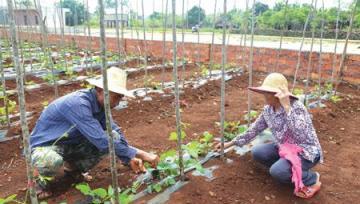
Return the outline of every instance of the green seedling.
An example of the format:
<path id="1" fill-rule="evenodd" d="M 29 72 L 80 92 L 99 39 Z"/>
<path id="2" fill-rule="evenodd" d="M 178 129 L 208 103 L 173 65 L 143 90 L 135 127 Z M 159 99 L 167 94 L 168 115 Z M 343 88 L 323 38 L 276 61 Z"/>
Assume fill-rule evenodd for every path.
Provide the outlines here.
<path id="1" fill-rule="evenodd" d="M 293 90 L 293 94 L 297 96 L 299 95 L 303 95 L 304 94 L 304 90 L 300 88 L 296 88 Z"/>
<path id="2" fill-rule="evenodd" d="M 251 110 L 249 115 L 247 112 L 244 116 L 244 120 L 248 121 L 252 121 L 253 120 L 257 117 L 258 113 L 257 111 Z"/>
<path id="3" fill-rule="evenodd" d="M 67 77 L 71 80 L 75 79 L 77 77 L 76 73 L 72 70 L 67 70 L 65 73 Z"/>
<path id="4" fill-rule="evenodd" d="M 43 80 L 49 83 L 51 83 L 55 81 L 59 80 L 59 77 L 54 75 L 54 76 L 50 73 L 42 77 Z"/>
<path id="5" fill-rule="evenodd" d="M 48 107 L 47 106 L 49 105 L 49 102 L 48 101 L 44 101 L 41 103 L 44 109 Z"/>
<path id="6" fill-rule="evenodd" d="M 26 80 L 25 85 L 34 85 L 37 84 L 33 81 L 27 81 Z"/>
<path id="7" fill-rule="evenodd" d="M 336 95 L 332 95 L 330 98 L 330 101 L 334 103 L 336 103 L 342 101 L 342 98 L 340 96 Z"/>
<path id="8" fill-rule="evenodd" d="M 16 203 L 22 203 L 17 201 L 16 200 L 17 194 L 12 194 L 14 195 L 11 195 L 5 198 L 0 198 L 0 204 Z"/>
<path id="9" fill-rule="evenodd" d="M 240 122 L 238 121 L 225 121 L 224 126 L 224 131 L 225 129 L 224 136 L 224 137 L 226 141 L 230 141 L 240 134 L 244 133 L 247 129 L 246 125 L 240 125 Z M 219 123 L 216 124 L 220 125 Z"/>
<path id="10" fill-rule="evenodd" d="M 100 204 L 104 203 L 105 204 L 109 203 L 110 204 L 111 199 L 114 197 L 114 193 L 115 193 L 114 189 L 110 186 L 106 189 L 102 188 L 92 189 L 90 187 L 87 183 L 80 183 L 75 186 L 76 189 L 80 191 L 84 195 L 92 197 L 92 203 L 95 204 Z M 118 196 L 120 203 L 122 203 L 127 204 L 131 202 L 133 198 L 132 189 L 130 188 L 124 191 L 120 192 Z"/>

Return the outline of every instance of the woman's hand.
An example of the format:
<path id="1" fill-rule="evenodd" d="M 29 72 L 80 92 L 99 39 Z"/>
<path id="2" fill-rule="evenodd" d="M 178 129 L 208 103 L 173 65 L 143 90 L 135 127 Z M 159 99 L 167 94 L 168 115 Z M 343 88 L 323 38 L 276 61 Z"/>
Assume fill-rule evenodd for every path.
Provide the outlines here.
<path id="1" fill-rule="evenodd" d="M 290 106 L 291 108 L 290 101 L 290 95 L 291 93 L 285 88 L 287 87 L 281 87 L 279 93 L 275 94 L 275 98 L 276 97 L 278 98 L 280 103 L 285 110 L 287 114 L 290 110 Z"/>
<path id="2" fill-rule="evenodd" d="M 228 148 L 234 145 L 234 142 L 232 141 L 228 142 L 225 142 L 224 145 L 224 149 Z M 214 149 L 216 152 L 220 152 L 221 150 L 221 142 L 220 142 L 216 144 L 215 145 Z"/>
<path id="3" fill-rule="evenodd" d="M 157 164 L 159 163 L 160 159 L 156 154 L 146 152 L 142 150 L 138 149 L 137 150 L 137 155 L 135 155 L 144 161 L 149 162 L 152 167 L 155 168 L 156 168 Z"/>
<path id="4" fill-rule="evenodd" d="M 142 160 L 138 158 L 134 158 L 130 160 L 130 166 L 133 171 L 137 174 L 139 173 L 143 173 L 146 172 L 146 168 L 145 168 Z"/>

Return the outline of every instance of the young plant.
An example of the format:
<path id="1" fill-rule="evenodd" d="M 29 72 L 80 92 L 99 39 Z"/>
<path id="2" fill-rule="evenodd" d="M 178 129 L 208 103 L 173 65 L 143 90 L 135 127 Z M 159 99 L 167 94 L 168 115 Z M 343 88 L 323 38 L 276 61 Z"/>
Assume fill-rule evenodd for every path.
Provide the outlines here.
<path id="1" fill-rule="evenodd" d="M 207 67 L 205 66 L 207 65 L 202 65 L 201 68 L 201 74 L 203 77 L 207 77 L 209 75 L 209 71 Z"/>
<path id="2" fill-rule="evenodd" d="M 106 204 L 110 204 L 112 202 L 110 202 L 114 195 L 114 190 L 110 185 L 107 190 L 103 188 L 99 188 L 92 190 L 90 187 L 87 183 L 80 183 L 75 186 L 76 189 L 80 191 L 84 195 L 92 197 L 92 204 L 102 204 L 102 203 Z M 118 194 L 120 202 L 121 203 L 127 204 L 131 202 L 133 198 L 132 189 L 130 188 Z"/>
<path id="3" fill-rule="evenodd" d="M 15 113 L 16 103 L 16 102 L 9 99 L 8 96 L 0 96 L 0 100 L 3 101 L 3 100 L 7 100 L 7 105 L 8 113 L 9 115 L 13 113 L 14 111 Z M 6 108 L 7 107 L 4 106 L 0 107 L 0 124 L 5 124 L 7 122 L 6 119 Z"/>
<path id="4" fill-rule="evenodd" d="M 48 107 L 47 106 L 49 105 L 49 102 L 48 101 L 44 101 L 41 103 L 44 109 Z"/>
<path id="5" fill-rule="evenodd" d="M 34 81 L 30 80 L 31 81 L 27 81 L 26 80 L 25 85 L 35 85 L 36 83 Z"/>
<path id="6" fill-rule="evenodd" d="M 238 135 L 244 133 L 247 129 L 246 125 L 240 125 L 240 122 L 238 121 L 225 121 L 224 125 L 225 133 L 224 131 L 224 136 L 226 141 L 230 141 L 236 137 Z"/>
<path id="7" fill-rule="evenodd" d="M 14 195 L 11 195 L 5 198 L 0 198 L 0 204 L 17 203 L 22 203 L 17 201 L 16 200 L 17 194 L 12 194 Z"/>
<path id="8" fill-rule="evenodd" d="M 244 116 L 244 120 L 248 121 L 252 121 L 253 120 L 257 117 L 258 113 L 257 111 L 251 110 L 250 109 L 250 114 L 246 113 Z"/>
<path id="9" fill-rule="evenodd" d="M 67 77 L 71 80 L 75 79 L 77 77 L 76 73 L 72 70 L 71 71 L 70 69 L 65 72 L 65 73 Z"/>
<path id="10" fill-rule="evenodd" d="M 293 90 L 293 94 L 297 96 L 299 95 L 303 95 L 304 94 L 304 90 L 300 88 L 296 88 Z"/>
<path id="11" fill-rule="evenodd" d="M 55 79 L 56 81 L 60 79 L 59 78 L 58 76 L 54 76 L 50 73 L 44 76 L 42 76 L 42 79 L 47 82 L 50 83 L 52 83 Z"/>
<path id="12" fill-rule="evenodd" d="M 340 96 L 336 95 L 332 95 L 330 98 L 330 101 L 334 103 L 336 103 L 342 101 L 342 98 Z"/>

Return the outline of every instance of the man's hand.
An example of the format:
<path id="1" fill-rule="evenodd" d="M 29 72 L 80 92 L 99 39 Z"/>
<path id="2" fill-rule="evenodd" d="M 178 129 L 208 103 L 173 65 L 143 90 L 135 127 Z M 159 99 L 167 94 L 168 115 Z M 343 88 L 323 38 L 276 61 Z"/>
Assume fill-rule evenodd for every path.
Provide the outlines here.
<path id="1" fill-rule="evenodd" d="M 278 98 L 281 105 L 282 105 L 286 112 L 287 114 L 290 110 L 290 106 L 291 108 L 290 101 L 290 92 L 285 88 L 287 87 L 283 87 L 279 89 L 282 91 L 278 93 L 274 96 Z"/>
<path id="2" fill-rule="evenodd" d="M 146 152 L 142 150 L 138 149 L 137 154 L 138 157 L 142 159 L 142 160 L 150 163 L 151 167 L 156 168 L 157 164 L 159 163 L 160 159 L 156 154 Z"/>
<path id="3" fill-rule="evenodd" d="M 138 173 L 142 173 L 146 172 L 146 168 L 144 167 L 143 162 L 141 159 L 137 158 L 134 158 L 130 160 L 130 166 L 133 171 L 138 174 Z"/>
<path id="4" fill-rule="evenodd" d="M 228 148 L 234 145 L 234 142 L 232 141 L 228 142 L 225 142 L 224 145 L 224 149 Z M 220 152 L 221 150 L 221 142 L 220 142 L 216 144 L 215 143 L 215 148 L 213 149 L 217 152 Z"/>

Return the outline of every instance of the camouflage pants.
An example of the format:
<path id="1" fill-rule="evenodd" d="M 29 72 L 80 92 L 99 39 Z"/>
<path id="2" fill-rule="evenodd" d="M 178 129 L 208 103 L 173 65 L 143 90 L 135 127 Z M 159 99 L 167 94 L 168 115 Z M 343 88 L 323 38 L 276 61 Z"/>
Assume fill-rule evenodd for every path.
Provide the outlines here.
<path id="1" fill-rule="evenodd" d="M 100 152 L 96 147 L 87 140 L 83 140 L 78 144 L 62 144 L 49 146 L 37 147 L 32 150 L 32 163 L 34 167 L 38 170 L 39 174 L 38 183 L 42 186 L 46 186 L 48 181 L 52 180 L 62 166 L 65 161 L 78 171 L 83 173 L 87 171 L 96 165 L 100 161 L 102 157 L 105 153 Z"/>

